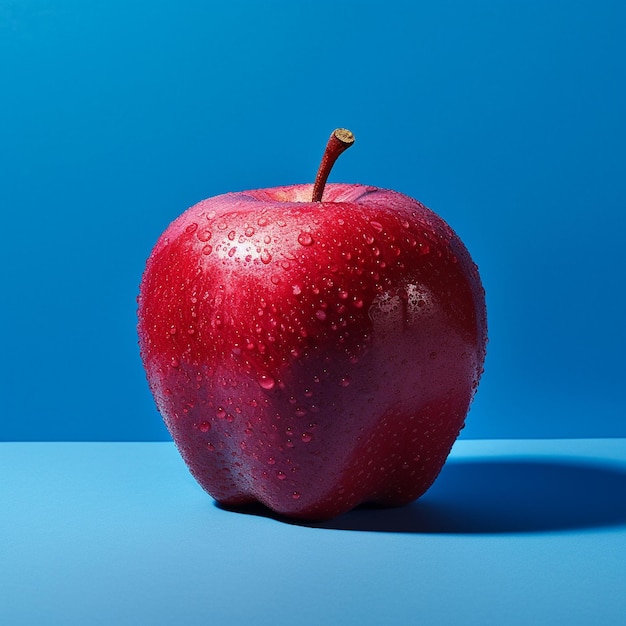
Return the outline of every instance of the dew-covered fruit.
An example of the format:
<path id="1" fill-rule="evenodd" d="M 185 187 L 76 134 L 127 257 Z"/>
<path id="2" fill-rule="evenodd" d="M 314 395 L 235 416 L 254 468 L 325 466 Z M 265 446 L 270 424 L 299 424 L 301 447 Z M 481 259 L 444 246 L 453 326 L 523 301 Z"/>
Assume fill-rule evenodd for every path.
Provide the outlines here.
<path id="1" fill-rule="evenodd" d="M 394 506 L 409 503 L 423 494 L 437 477 L 463 425 L 482 371 L 486 344 L 486 315 L 484 293 L 478 271 L 463 243 L 443 220 L 419 202 L 400 193 L 356 184 L 325 184 L 334 143 L 351 137 L 334 131 L 315 185 L 298 185 L 225 194 L 205 200 L 188 209 L 165 230 L 148 259 L 138 298 L 138 330 L 141 355 L 156 404 L 185 462 L 200 485 L 221 504 L 232 507 L 258 501 L 282 516 L 311 520 L 329 519 L 365 502 Z"/>

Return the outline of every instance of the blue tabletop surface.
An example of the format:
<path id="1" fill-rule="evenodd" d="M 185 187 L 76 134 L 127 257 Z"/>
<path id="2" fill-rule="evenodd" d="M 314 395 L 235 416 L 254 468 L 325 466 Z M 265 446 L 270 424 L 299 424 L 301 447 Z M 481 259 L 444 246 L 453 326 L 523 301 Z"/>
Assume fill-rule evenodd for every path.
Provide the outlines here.
<path id="1" fill-rule="evenodd" d="M 626 599 L 626 439 L 597 440 L 459 440 L 438 481 L 418 503 L 394 510 L 360 509 L 324 524 L 305 525 L 276 520 L 259 509 L 239 513 L 220 509 L 192 480 L 172 443 L 0 443 L 0 624 L 300 624 L 625 624 Z"/>

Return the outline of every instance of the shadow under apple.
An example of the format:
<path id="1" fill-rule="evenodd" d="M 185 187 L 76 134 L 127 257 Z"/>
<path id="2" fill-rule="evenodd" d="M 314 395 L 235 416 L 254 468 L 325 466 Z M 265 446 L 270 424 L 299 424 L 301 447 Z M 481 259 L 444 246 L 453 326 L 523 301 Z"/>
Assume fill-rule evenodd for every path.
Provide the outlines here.
<path id="1" fill-rule="evenodd" d="M 473 460 L 469 459 L 449 460 L 432 488 L 418 501 L 400 508 L 381 508 L 365 505 L 329 521 L 308 523 L 281 518 L 260 504 L 236 509 L 238 512 L 265 516 L 289 523 L 315 528 L 361 531 L 450 534 L 502 534 L 554 532 L 626 525 L 626 472 L 604 465 L 572 461 L 522 458 L 514 459 Z"/>

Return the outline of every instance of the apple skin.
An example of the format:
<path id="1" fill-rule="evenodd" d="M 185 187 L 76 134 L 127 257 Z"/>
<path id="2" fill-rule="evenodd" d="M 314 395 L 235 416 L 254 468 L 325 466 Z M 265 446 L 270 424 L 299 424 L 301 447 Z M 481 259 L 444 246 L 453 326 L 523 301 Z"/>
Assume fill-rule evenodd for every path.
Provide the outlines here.
<path id="1" fill-rule="evenodd" d="M 441 218 L 417 201 L 397 192 L 359 185 L 328 184 L 322 202 L 311 202 L 312 184 L 224 194 L 196 204 L 174 221 L 160 237 L 148 260 L 138 299 L 138 330 L 141 355 L 156 404 L 186 464 L 199 484 L 222 505 L 233 507 L 257 501 L 281 515 L 304 520 L 328 520 L 366 501 L 387 506 L 405 505 L 422 495 L 436 479 L 463 425 L 482 372 L 487 338 L 485 298 L 477 268 L 460 239 Z"/>

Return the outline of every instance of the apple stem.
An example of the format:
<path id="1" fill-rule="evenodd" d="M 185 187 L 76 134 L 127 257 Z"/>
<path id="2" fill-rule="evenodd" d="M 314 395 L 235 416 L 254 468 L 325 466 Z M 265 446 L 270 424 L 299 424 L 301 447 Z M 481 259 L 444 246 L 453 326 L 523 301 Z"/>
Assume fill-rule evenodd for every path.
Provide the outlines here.
<path id="1" fill-rule="evenodd" d="M 340 128 L 333 131 L 328 141 L 318 170 L 313 189 L 312 202 L 321 202 L 326 183 L 331 170 L 339 155 L 352 145 L 355 140 L 353 133 L 346 129 Z"/>

